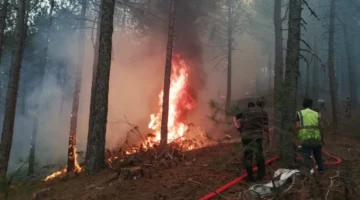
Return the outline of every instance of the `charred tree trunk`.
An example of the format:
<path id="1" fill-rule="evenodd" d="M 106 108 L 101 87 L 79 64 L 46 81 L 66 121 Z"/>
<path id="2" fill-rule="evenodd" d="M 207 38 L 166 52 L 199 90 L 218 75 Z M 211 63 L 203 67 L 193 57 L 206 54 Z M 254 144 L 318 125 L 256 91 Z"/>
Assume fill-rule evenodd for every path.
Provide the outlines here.
<path id="1" fill-rule="evenodd" d="M 76 161 L 76 136 L 78 116 L 79 102 L 81 89 L 82 73 L 84 54 L 85 29 L 81 28 L 79 34 L 79 47 L 80 51 L 78 67 L 76 76 L 74 93 L 73 100 L 72 110 L 71 114 L 70 125 L 69 142 L 68 151 L 67 172 L 73 171 L 75 167 Z M 87 0 L 82 0 L 82 8 L 80 16 L 80 20 L 79 27 L 85 27 L 85 23 L 87 4 Z"/>
<path id="2" fill-rule="evenodd" d="M 175 4 L 176 0 L 171 0 L 170 3 L 169 25 L 168 28 L 168 37 L 167 46 L 166 57 L 165 74 L 164 79 L 163 100 L 162 112 L 161 129 L 161 138 L 160 145 L 163 149 L 167 144 L 168 136 L 168 119 L 169 103 L 170 87 L 171 79 L 172 57 L 173 47 L 175 24 Z"/>
<path id="3" fill-rule="evenodd" d="M 104 167 L 105 157 L 105 146 L 107 122 L 108 104 L 109 84 L 110 70 L 111 66 L 112 46 L 113 24 L 115 0 L 102 0 L 101 7 L 101 16 L 99 42 L 99 53 L 96 70 L 95 81 L 92 86 L 92 91 L 91 98 L 90 111 L 89 128 L 87 146 L 85 164 L 85 171 L 90 174 L 99 172 Z"/>
<path id="4" fill-rule="evenodd" d="M 0 146 L 0 174 L 4 174 L 7 172 L 8 164 L 10 157 L 13 135 L 14 124 L 15 118 L 17 97 L 19 82 L 21 64 L 24 46 L 24 38 L 25 20 L 26 0 L 19 0 L 17 6 L 16 22 L 15 39 L 16 45 L 12 55 L 11 67 L 10 71 L 8 87 L 6 101 L 6 105 L 4 117 L 2 134 Z"/>
<path id="5" fill-rule="evenodd" d="M 331 0 L 330 9 L 330 14 L 329 35 L 329 39 L 328 48 L 329 46 L 328 60 L 329 80 L 330 91 L 331 97 L 333 125 L 334 132 L 337 133 L 338 131 L 338 95 L 335 72 L 334 59 L 334 45 L 335 25 L 335 0 Z"/>
<path id="6" fill-rule="evenodd" d="M 232 7 L 232 0 L 227 0 L 228 18 L 228 31 L 227 29 L 228 35 L 228 51 L 227 60 L 228 58 L 227 67 L 227 86 L 226 103 L 225 105 L 226 113 L 229 112 L 231 99 L 232 83 L 232 47 L 233 27 Z"/>
<path id="7" fill-rule="evenodd" d="M 0 65 L 1 63 L 2 55 L 2 51 L 5 38 L 4 36 L 4 32 L 6 25 L 6 19 L 8 8 L 8 0 L 4 0 L 2 4 L 0 6 L 2 6 L 0 12 Z"/>
<path id="8" fill-rule="evenodd" d="M 344 24 L 344 34 L 345 46 L 347 61 L 348 70 L 349 78 L 349 92 L 350 96 L 351 106 L 353 108 L 356 106 L 357 102 L 357 83 L 354 70 L 354 66 L 353 64 L 351 48 L 349 40 L 347 27 Z"/>
<path id="9" fill-rule="evenodd" d="M 281 156 L 284 165 L 289 166 L 293 163 L 295 159 L 295 155 L 292 146 L 292 135 L 295 130 L 294 123 L 296 115 L 296 108 L 297 86 L 299 70 L 299 55 L 301 32 L 301 22 L 302 0 L 293 0 L 289 2 L 289 14 L 288 31 L 288 35 L 286 57 L 286 70 L 285 79 L 282 88 L 284 91 L 282 98 L 282 126 L 283 133 L 280 134 L 281 148 Z"/>
<path id="10" fill-rule="evenodd" d="M 282 5 L 282 0 L 274 0 L 274 17 L 273 15 L 275 38 L 275 46 L 274 53 L 275 51 L 274 70 L 275 74 L 274 79 L 274 104 L 275 108 L 274 110 L 275 118 L 274 122 L 276 127 L 277 127 L 274 132 L 279 132 L 277 131 L 276 131 L 280 126 L 280 121 L 281 121 L 280 117 L 281 115 L 279 111 L 280 111 L 280 106 L 278 102 L 280 99 L 280 92 L 281 84 L 283 81 L 283 45 L 282 24 L 282 14 L 281 9 Z"/>
<path id="11" fill-rule="evenodd" d="M 45 34 L 45 39 L 44 43 L 45 45 L 42 58 L 41 65 L 41 69 L 40 80 L 39 84 L 41 88 L 40 89 L 40 96 L 41 96 L 43 89 L 43 83 L 44 81 L 47 62 L 47 58 L 49 45 L 50 35 L 53 17 L 52 16 L 53 11 L 55 2 L 54 0 L 51 0 L 50 4 L 50 8 L 49 19 Z M 39 116 L 40 110 L 40 106 L 38 101 L 35 108 L 36 112 L 34 115 L 33 129 L 32 134 L 30 146 L 30 151 L 29 162 L 28 175 L 30 175 L 34 173 L 35 160 L 36 142 L 38 131 Z"/>

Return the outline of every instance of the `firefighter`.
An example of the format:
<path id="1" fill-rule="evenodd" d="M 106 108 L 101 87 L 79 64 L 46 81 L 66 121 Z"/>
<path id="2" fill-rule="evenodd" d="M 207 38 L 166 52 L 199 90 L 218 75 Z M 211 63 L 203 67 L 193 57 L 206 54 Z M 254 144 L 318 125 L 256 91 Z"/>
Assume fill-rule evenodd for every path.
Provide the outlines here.
<path id="1" fill-rule="evenodd" d="M 303 158 L 303 163 L 306 169 L 306 173 L 310 173 L 312 166 L 311 154 L 312 153 L 320 172 L 324 172 L 324 167 L 322 159 L 322 145 L 324 145 L 324 138 L 320 119 L 320 114 L 312 109 L 312 105 L 313 103 L 312 99 L 307 98 L 303 100 L 303 110 L 297 112 L 296 126 L 298 130 L 298 137 L 300 141 L 301 145 L 302 152 Z"/>
<path id="2" fill-rule="evenodd" d="M 251 182 L 255 180 L 253 176 L 253 167 L 252 162 L 254 153 L 256 157 L 256 161 L 258 168 L 256 180 L 263 180 L 265 173 L 265 161 L 264 157 L 262 144 L 263 136 L 263 131 L 269 133 L 268 124 L 268 115 L 263 109 L 265 102 L 263 98 L 257 99 L 256 105 L 250 102 L 247 109 L 241 113 L 237 114 L 233 119 L 236 128 L 240 131 L 241 139 L 244 149 L 244 160 L 245 166 L 247 173 L 247 180 Z M 236 122 L 240 119 L 241 125 Z"/>

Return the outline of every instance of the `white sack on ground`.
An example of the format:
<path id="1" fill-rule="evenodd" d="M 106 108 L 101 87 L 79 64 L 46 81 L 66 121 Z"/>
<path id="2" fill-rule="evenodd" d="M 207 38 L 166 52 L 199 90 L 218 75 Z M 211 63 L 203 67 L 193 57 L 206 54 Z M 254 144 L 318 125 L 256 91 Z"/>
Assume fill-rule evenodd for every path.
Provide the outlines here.
<path id="1" fill-rule="evenodd" d="M 296 175 L 299 175 L 300 170 L 281 169 L 279 169 L 275 171 L 273 178 L 276 178 L 280 176 L 279 180 L 273 181 L 268 182 L 270 183 L 264 184 L 256 184 L 250 187 L 249 190 L 250 194 L 256 199 L 259 197 L 263 197 L 272 195 L 272 191 L 275 185 L 275 188 L 278 188 L 284 184 L 290 177 L 292 180 L 292 184 L 294 184 Z M 312 174 L 315 171 L 312 169 L 310 173 Z M 286 191 L 292 187 L 292 185 L 286 190 Z"/>

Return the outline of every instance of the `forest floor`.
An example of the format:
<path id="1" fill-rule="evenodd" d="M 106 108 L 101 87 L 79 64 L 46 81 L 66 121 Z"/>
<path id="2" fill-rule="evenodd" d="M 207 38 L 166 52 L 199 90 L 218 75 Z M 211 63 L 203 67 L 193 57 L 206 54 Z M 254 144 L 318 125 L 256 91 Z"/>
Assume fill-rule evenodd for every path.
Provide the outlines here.
<path id="1" fill-rule="evenodd" d="M 231 181 L 245 172 L 241 158 L 242 145 L 238 143 L 225 143 L 194 150 L 186 153 L 186 161 L 181 162 L 176 166 L 164 169 L 160 169 L 150 178 L 141 178 L 134 180 L 128 180 L 122 181 L 113 179 L 115 172 L 109 169 L 104 170 L 99 174 L 92 176 L 81 174 L 77 176 L 68 176 L 46 182 L 38 181 L 30 181 L 12 186 L 10 195 L 7 199 L 33 199 L 33 194 L 38 191 L 43 190 L 48 190 L 44 198 L 37 198 L 42 199 L 60 200 L 65 199 L 87 200 L 91 199 L 95 200 L 99 199 L 106 200 L 114 199 L 135 200 L 147 200 L 151 199 L 155 200 L 176 199 L 191 200 L 200 198 Z M 337 166 L 330 166 L 326 168 L 326 173 L 316 183 L 309 181 L 301 181 L 301 184 L 293 188 L 284 199 L 320 199 L 324 199 L 329 187 L 331 184 L 330 177 L 335 176 L 339 172 L 346 182 L 335 181 L 330 190 L 328 199 L 345 199 L 345 187 L 351 195 L 353 189 L 358 190 L 358 186 L 360 182 L 360 174 L 358 168 L 360 165 L 360 145 L 358 131 L 354 125 L 360 118 L 360 113 L 355 115 L 349 120 L 343 120 L 340 132 L 348 134 L 334 135 L 327 135 L 324 149 L 333 155 L 342 159 L 342 163 Z M 213 199 L 239 199 L 239 192 L 246 190 L 250 187 L 245 181 L 242 181 L 221 194 L 225 197 L 218 197 Z M 277 143 L 275 140 L 270 148 L 267 142 L 264 145 L 266 159 L 276 156 Z M 264 182 L 269 182 L 274 172 L 279 167 L 276 162 L 267 168 L 267 173 Z M 330 161 L 326 156 L 324 159 Z M 350 200 L 356 197 L 349 197 Z"/>

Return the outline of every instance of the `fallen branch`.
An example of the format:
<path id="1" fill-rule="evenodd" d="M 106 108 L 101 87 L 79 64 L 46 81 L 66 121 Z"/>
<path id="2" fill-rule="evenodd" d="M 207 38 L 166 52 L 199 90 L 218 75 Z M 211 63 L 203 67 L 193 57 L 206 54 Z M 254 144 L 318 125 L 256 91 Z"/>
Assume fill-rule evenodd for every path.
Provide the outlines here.
<path id="1" fill-rule="evenodd" d="M 335 172 L 338 174 L 334 175 L 336 176 L 330 177 L 330 186 L 329 186 L 325 196 L 325 200 L 329 199 L 328 198 L 329 192 L 330 194 L 330 189 L 331 189 L 334 183 L 334 179 L 339 178 L 340 178 L 339 173 L 340 172 Z"/>

